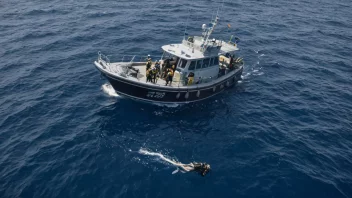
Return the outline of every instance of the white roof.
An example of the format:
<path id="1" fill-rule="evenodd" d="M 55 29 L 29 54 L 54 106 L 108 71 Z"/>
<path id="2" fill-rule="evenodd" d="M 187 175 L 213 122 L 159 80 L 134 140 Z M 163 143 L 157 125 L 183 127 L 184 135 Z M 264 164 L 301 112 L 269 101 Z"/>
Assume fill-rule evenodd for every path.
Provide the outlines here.
<path id="1" fill-rule="evenodd" d="M 183 59 L 190 60 L 197 59 L 201 59 L 214 56 L 214 54 L 212 55 L 207 55 L 205 56 L 201 49 L 202 42 L 199 38 L 195 37 L 194 42 L 195 43 L 191 43 L 187 41 L 183 40 L 183 43 L 179 44 L 171 44 L 162 46 L 162 49 L 166 52 L 179 57 Z M 219 52 L 218 55 L 222 54 L 231 53 L 238 50 L 237 46 L 232 45 L 225 42 L 224 41 L 216 40 L 216 44 L 221 44 L 221 47 Z"/>
<path id="2" fill-rule="evenodd" d="M 162 46 L 162 48 L 164 51 L 179 57 L 185 59 L 189 60 L 190 59 L 200 59 L 204 58 L 204 54 L 200 51 L 196 49 L 192 50 L 193 49 L 189 47 L 182 44 L 169 44 L 171 45 L 166 45 Z"/>

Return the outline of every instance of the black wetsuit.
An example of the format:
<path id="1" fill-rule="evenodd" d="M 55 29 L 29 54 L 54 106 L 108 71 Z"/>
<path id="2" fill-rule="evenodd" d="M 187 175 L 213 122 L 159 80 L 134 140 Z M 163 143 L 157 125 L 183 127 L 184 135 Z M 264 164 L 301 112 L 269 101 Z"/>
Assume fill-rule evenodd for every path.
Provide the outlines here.
<path id="1" fill-rule="evenodd" d="M 198 173 L 202 175 L 200 176 L 205 176 L 209 170 L 206 168 L 206 164 L 202 163 L 193 163 L 194 169 L 194 171 L 198 172 Z"/>

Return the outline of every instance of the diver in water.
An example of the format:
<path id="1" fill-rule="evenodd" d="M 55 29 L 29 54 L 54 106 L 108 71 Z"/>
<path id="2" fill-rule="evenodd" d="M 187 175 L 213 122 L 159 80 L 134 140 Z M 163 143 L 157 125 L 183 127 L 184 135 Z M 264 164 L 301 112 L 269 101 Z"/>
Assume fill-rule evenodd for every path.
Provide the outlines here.
<path id="1" fill-rule="evenodd" d="M 160 153 L 150 152 L 146 150 L 142 149 L 140 149 L 139 152 L 140 154 L 152 156 L 157 156 L 161 158 L 163 160 L 177 167 L 177 169 L 171 173 L 173 174 L 177 173 L 179 170 L 184 173 L 193 171 L 198 173 L 202 176 L 204 176 L 208 173 L 209 173 L 211 169 L 209 164 L 205 163 L 199 163 L 195 162 L 188 164 L 183 164 L 172 160 L 167 158 L 163 155 Z"/>
<path id="2" fill-rule="evenodd" d="M 198 173 L 202 176 L 205 176 L 211 169 L 209 164 L 205 163 L 201 163 L 193 162 L 194 163 L 186 164 L 177 163 L 178 165 L 176 166 L 182 169 L 182 170 L 187 172 L 192 171 L 194 171 Z M 178 172 L 178 168 L 177 170 L 172 173 L 174 174 Z"/>

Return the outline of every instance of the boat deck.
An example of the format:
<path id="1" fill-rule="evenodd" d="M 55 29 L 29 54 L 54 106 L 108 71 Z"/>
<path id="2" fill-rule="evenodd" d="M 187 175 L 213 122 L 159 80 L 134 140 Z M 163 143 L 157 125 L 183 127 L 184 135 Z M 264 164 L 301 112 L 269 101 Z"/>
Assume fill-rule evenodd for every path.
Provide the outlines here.
<path id="1" fill-rule="evenodd" d="M 156 85 L 162 86 L 166 86 L 166 85 L 166 81 L 162 78 L 157 78 L 156 82 L 155 83 L 151 82 L 147 82 L 146 71 L 146 66 L 144 62 L 143 65 L 139 64 L 134 64 L 131 66 L 135 69 L 138 69 L 139 71 L 138 73 L 133 71 L 134 70 L 130 70 L 130 74 L 131 76 L 129 77 L 130 79 L 142 82 L 149 83 Z M 179 87 L 184 86 L 183 83 L 182 83 L 178 81 L 177 82 L 173 81 L 171 84 L 169 83 L 167 86 L 175 87 Z M 111 63 L 110 66 L 110 68 L 117 68 L 122 65 L 120 64 L 122 63 Z M 118 71 L 119 70 L 115 69 L 110 70 L 115 73 L 118 73 Z M 152 67 L 154 67 L 154 64 L 152 64 Z M 160 73 L 159 76 L 161 75 Z"/>
<path id="2" fill-rule="evenodd" d="M 151 82 L 147 82 L 146 71 L 146 66 L 133 66 L 134 68 L 139 69 L 139 72 L 138 77 L 139 81 L 150 83 L 162 86 L 164 86 L 166 85 L 166 81 L 162 78 L 157 78 L 156 83 Z M 167 84 L 167 86 L 177 87 L 182 86 L 184 85 L 180 82 L 177 82 L 173 81 L 170 86 L 170 81 L 168 86 Z M 151 66 L 154 67 L 154 64 Z M 161 75 L 160 73 L 159 76 Z"/>
<path id="3" fill-rule="evenodd" d="M 116 63 L 103 64 L 103 69 L 107 70 L 112 73 L 123 76 L 129 79 L 130 80 L 143 83 L 156 85 L 157 86 L 166 86 L 166 82 L 164 78 L 157 78 L 156 83 L 152 82 L 147 82 L 146 71 L 146 67 L 145 62 L 132 62 L 134 63 L 126 62 L 114 62 Z M 184 83 L 180 81 L 175 81 L 175 78 L 170 85 L 170 82 L 167 86 L 172 87 L 189 87 L 198 86 L 198 83 L 194 83 L 191 85 L 184 85 Z M 226 69 L 225 74 L 213 79 L 213 80 L 217 81 L 223 79 L 221 78 L 226 78 L 227 74 L 230 70 Z M 205 85 L 203 84 L 213 83 L 212 80 L 210 81 L 203 82 L 200 84 Z M 234 70 L 235 72 L 241 68 L 242 67 L 238 67 Z M 154 67 L 154 63 L 153 62 L 152 67 Z M 223 61 L 220 57 L 221 62 Z M 224 63 L 220 63 L 221 65 Z M 161 76 L 160 73 L 159 76 Z"/>

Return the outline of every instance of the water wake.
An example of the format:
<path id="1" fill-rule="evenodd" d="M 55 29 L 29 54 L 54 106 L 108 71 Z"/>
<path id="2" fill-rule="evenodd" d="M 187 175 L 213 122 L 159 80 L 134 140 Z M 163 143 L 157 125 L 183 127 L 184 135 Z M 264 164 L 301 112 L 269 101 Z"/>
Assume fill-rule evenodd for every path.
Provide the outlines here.
<path id="1" fill-rule="evenodd" d="M 163 154 L 154 152 L 151 152 L 141 148 L 138 152 L 138 153 L 143 155 L 154 156 L 158 157 L 163 160 L 175 166 L 179 166 L 182 164 L 180 163 L 179 163 L 170 159 L 166 158 Z"/>
<path id="2" fill-rule="evenodd" d="M 104 92 L 110 96 L 114 97 L 118 97 L 119 96 L 111 85 L 107 83 L 103 84 L 101 88 Z"/>
<path id="3" fill-rule="evenodd" d="M 158 106 L 163 107 L 174 108 L 179 107 L 183 104 L 171 103 L 172 104 L 161 103 L 153 102 L 152 104 Z"/>

